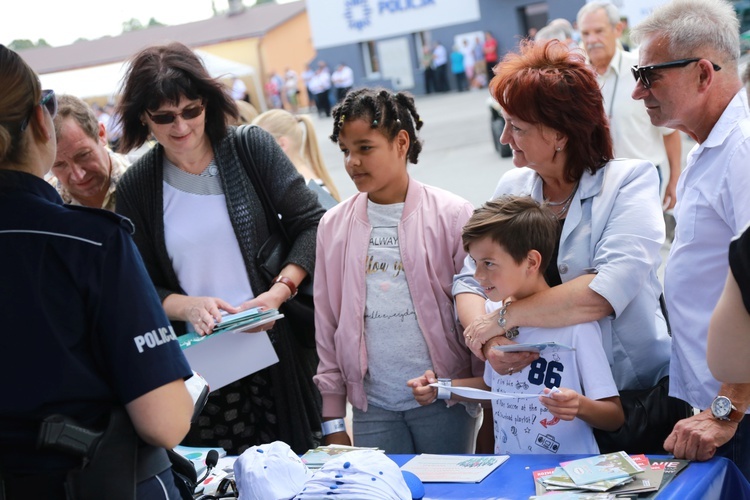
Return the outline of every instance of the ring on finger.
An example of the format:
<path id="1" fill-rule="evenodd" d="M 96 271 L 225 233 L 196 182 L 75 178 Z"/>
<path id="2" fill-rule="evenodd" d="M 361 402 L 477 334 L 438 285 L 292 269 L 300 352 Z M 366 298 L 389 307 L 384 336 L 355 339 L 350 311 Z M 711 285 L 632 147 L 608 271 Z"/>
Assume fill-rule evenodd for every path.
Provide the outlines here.
<path id="1" fill-rule="evenodd" d="M 510 367 L 508 373 L 508 375 L 512 375 L 514 372 L 514 371 L 513 367 Z"/>

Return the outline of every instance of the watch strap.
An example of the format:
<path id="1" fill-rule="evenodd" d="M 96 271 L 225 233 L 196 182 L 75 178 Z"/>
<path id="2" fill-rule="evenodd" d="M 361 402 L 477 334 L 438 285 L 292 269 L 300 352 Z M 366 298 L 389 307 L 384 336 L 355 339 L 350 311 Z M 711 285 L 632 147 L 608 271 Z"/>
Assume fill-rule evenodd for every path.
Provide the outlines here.
<path id="1" fill-rule="evenodd" d="M 731 410 L 729 414 L 726 419 L 732 422 L 739 423 L 743 420 L 745 414 L 741 412 L 733 405 L 732 404 Z"/>
<path id="2" fill-rule="evenodd" d="M 282 275 L 280 275 L 274 279 L 271 286 L 275 285 L 275 284 L 279 283 L 283 284 L 288 287 L 291 293 L 290 297 L 286 300 L 291 300 L 297 295 L 298 289 L 295 283 L 290 279 Z"/>

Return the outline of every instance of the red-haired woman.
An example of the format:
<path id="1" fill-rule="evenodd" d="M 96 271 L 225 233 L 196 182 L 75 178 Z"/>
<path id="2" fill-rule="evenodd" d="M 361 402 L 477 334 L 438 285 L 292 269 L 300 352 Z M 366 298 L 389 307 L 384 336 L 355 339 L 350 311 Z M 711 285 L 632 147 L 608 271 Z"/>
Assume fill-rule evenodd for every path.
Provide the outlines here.
<path id="1" fill-rule="evenodd" d="M 490 314 L 485 314 L 483 292 L 455 282 L 454 292 L 468 347 L 481 359 L 487 359 L 499 374 L 523 370 L 539 357 L 532 353 L 504 353 L 490 347 L 511 342 L 513 327 L 560 327 L 596 320 L 600 323 L 604 345 L 619 390 L 651 388 L 668 373 L 671 344 L 660 305 L 661 285 L 657 276 L 665 230 L 658 188 L 658 175 L 652 164 L 644 160 L 614 159 L 608 121 L 595 75 L 578 52 L 573 52 L 556 40 L 543 43 L 523 42 L 518 53 L 509 53 L 496 68 L 489 88 L 502 107 L 506 125 L 500 141 L 511 145 L 515 167 L 501 178 L 494 195 L 527 194 L 550 205 L 559 220 L 558 249 L 545 274 L 551 288 L 528 299 L 515 301 Z M 473 272 L 473 264 L 467 264 L 464 273 Z"/>

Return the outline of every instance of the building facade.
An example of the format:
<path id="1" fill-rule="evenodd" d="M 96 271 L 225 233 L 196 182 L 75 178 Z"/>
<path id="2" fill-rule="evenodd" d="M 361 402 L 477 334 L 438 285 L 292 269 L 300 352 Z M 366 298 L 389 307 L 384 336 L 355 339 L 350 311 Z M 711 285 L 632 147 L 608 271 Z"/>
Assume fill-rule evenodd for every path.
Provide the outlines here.
<path id="1" fill-rule="evenodd" d="M 356 86 L 380 85 L 417 94 L 425 93 L 425 69 L 423 64 L 423 51 L 438 41 L 450 53 L 453 46 L 467 40 L 469 44 L 475 44 L 477 38 L 484 41 L 484 32 L 490 32 L 498 41 L 500 57 L 517 46 L 520 39 L 533 28 L 540 29 L 551 19 L 564 18 L 573 22 L 580 7 L 586 4 L 584 0 L 445 0 L 307 0 L 307 8 L 314 46 L 317 51 L 316 60 L 325 61 L 331 68 L 343 62 L 354 70 Z M 455 82 L 450 79 L 451 88 L 455 88 Z"/>

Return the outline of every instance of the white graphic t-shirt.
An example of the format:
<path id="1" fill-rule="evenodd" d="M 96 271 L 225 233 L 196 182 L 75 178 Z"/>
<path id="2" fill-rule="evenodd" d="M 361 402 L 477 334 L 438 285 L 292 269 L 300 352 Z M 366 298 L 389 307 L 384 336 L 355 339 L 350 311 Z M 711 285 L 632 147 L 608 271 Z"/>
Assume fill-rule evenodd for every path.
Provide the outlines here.
<path id="1" fill-rule="evenodd" d="M 529 366 L 512 375 L 500 375 L 493 370 L 489 363 L 485 364 L 484 382 L 495 392 L 507 394 L 520 393 L 543 393 L 544 388 L 561 387 L 571 389 L 592 399 L 596 400 L 619 395 L 601 341 L 601 332 L 597 321 L 567 327 L 557 328 L 520 328 L 516 343 L 539 343 L 552 341 L 575 348 L 571 350 L 557 347 L 543 349 L 539 358 Z M 563 421 L 553 416 L 537 398 L 529 399 L 493 399 L 493 415 L 495 438 L 495 454 L 598 454 L 599 450 L 591 427 L 581 419 Z M 501 304 L 488 301 L 486 309 L 490 312 L 498 308 Z"/>
<path id="2" fill-rule="evenodd" d="M 413 397 L 411 389 L 406 386 L 406 381 L 432 367 L 431 360 L 425 339 L 418 324 L 400 253 L 398 227 L 402 215 L 404 203 L 381 205 L 368 201 L 368 215 L 372 228 L 368 253 L 364 270 L 366 274 L 365 337 L 368 365 L 368 371 L 363 381 L 369 404 L 392 411 L 403 411 L 419 406 Z"/>

